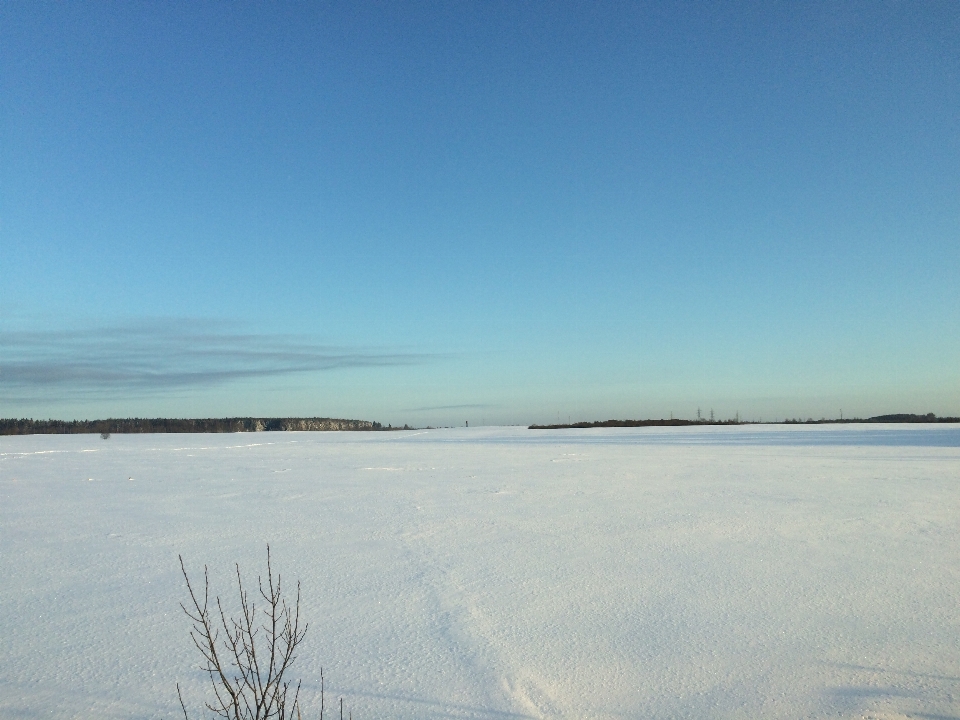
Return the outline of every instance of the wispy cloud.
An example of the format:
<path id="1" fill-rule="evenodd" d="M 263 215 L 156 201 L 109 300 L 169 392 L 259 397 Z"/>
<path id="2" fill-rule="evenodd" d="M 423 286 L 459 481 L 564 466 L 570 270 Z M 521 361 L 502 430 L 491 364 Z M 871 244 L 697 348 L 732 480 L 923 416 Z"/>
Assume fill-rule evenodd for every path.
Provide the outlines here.
<path id="1" fill-rule="evenodd" d="M 120 392 L 146 394 L 184 388 L 200 388 L 237 380 L 353 368 L 399 366 L 420 364 L 439 357 L 428 354 L 324 345 L 306 336 L 236 332 L 235 326 L 209 321 L 162 320 L 133 324 L 46 331 L 0 331 L 0 392 L 8 401 L 48 397 L 100 397 Z"/>
<path id="2" fill-rule="evenodd" d="M 481 409 L 495 407 L 497 405 L 487 404 L 459 404 L 457 405 L 446 405 L 425 407 L 409 408 L 404 409 L 405 412 L 417 412 L 443 410 L 472 409 Z"/>

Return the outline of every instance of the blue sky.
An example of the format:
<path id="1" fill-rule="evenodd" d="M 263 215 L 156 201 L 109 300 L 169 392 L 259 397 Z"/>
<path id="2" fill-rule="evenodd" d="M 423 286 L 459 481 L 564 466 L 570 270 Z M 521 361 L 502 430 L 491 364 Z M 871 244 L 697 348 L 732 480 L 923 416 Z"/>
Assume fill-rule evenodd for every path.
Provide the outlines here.
<path id="1" fill-rule="evenodd" d="M 900 411 L 960 415 L 960 9 L 955 2 L 664 3 L 23 3 L 0 6 L 0 416 L 79 418 L 115 416 L 336 416 L 415 424 L 505 423 L 706 414 L 759 418 L 861 416 Z"/>

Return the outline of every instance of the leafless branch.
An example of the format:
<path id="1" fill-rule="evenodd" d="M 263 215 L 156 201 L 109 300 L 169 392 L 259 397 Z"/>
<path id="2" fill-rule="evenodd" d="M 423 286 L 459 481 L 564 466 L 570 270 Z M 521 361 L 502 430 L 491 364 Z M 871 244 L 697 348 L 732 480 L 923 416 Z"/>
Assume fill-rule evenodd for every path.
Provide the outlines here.
<path id="1" fill-rule="evenodd" d="M 214 716 L 230 720 L 292 720 L 301 718 L 299 699 L 301 682 L 288 679 L 288 673 L 296 658 L 296 650 L 307 633 L 307 624 L 300 625 L 300 583 L 292 606 L 283 596 L 280 574 L 274 575 L 268 545 L 266 578 L 258 577 L 258 591 L 265 605 L 258 610 L 257 603 L 250 598 L 244 586 L 239 566 L 236 571 L 240 608 L 239 617 L 228 616 L 218 595 L 215 599 L 215 610 L 210 601 L 209 574 L 205 565 L 202 600 L 191 582 L 182 557 L 180 563 L 190 598 L 190 604 L 181 604 L 182 611 L 191 621 L 191 638 L 203 661 L 200 668 L 210 679 L 213 698 L 204 705 Z M 178 696 L 185 720 L 190 718 L 178 684 Z M 323 693 L 321 671 L 321 714 Z"/>

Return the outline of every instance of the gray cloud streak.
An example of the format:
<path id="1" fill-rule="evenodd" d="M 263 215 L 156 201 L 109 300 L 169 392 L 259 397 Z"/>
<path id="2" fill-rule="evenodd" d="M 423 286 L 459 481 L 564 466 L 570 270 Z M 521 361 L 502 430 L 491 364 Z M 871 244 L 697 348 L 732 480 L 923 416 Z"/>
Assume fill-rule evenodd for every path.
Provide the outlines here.
<path id="1" fill-rule="evenodd" d="M 207 387 L 242 379 L 263 378 L 340 369 L 406 366 L 425 363 L 440 357 L 428 354 L 339 347 L 319 344 L 304 336 L 229 332 L 230 325 L 210 322 L 169 320 L 130 325 L 49 331 L 0 331 L 0 392 L 8 400 L 40 399 L 56 395 L 60 397 L 104 397 L 120 392 L 146 394 L 175 389 Z"/>
<path id="2" fill-rule="evenodd" d="M 447 405 L 412 408 L 408 408 L 404 411 L 411 412 L 417 412 L 443 410 L 474 409 L 484 409 L 486 408 L 497 407 L 496 405 L 486 404 L 461 404 L 457 405 Z"/>

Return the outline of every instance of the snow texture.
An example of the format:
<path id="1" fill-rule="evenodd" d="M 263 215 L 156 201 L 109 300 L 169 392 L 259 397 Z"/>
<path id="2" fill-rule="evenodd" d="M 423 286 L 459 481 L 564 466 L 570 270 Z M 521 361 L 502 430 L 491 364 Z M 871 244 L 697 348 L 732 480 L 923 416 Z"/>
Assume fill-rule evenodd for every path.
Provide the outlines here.
<path id="1" fill-rule="evenodd" d="M 560 430 L 493 428 L 384 433 L 270 433 L 215 435 L 36 436 L 0 438 L 0 718 L 177 718 L 176 681 L 197 709 L 206 690 L 178 603 L 186 599 L 177 554 L 197 580 L 209 564 L 214 590 L 234 605 L 233 562 L 252 580 L 264 569 L 267 542 L 288 589 L 301 580 L 309 631 L 294 670 L 304 679 L 306 705 L 315 718 L 320 666 L 328 679 L 328 714 L 341 694 L 356 720 L 395 718 L 876 718 L 960 719 L 960 429 L 956 426 L 847 426 Z"/>

